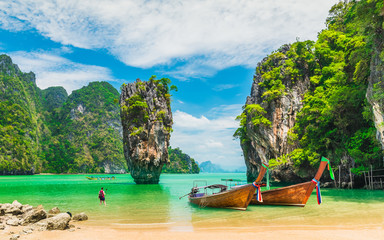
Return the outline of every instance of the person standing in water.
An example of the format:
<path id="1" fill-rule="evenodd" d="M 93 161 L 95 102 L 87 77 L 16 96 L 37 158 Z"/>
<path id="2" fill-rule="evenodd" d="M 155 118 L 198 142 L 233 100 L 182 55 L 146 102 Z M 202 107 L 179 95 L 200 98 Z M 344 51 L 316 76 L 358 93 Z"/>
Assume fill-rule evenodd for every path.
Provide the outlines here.
<path id="1" fill-rule="evenodd" d="M 105 195 L 105 191 L 104 193 L 103 186 L 99 192 L 99 195 L 100 203 L 99 205 L 101 205 L 103 202 L 106 207 Z"/>

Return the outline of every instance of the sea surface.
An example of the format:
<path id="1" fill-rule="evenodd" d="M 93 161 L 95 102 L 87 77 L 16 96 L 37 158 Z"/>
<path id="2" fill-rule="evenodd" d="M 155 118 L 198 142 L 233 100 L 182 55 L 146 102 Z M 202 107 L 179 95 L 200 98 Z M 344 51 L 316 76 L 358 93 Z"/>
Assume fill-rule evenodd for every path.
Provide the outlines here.
<path id="1" fill-rule="evenodd" d="M 227 178 L 247 179 L 244 173 L 226 173 L 224 174 L 201 174 L 195 175 L 173 174 L 161 174 L 159 185 L 136 185 L 129 174 L 117 175 L 115 180 L 89 180 L 85 178 L 92 175 L 44 175 L 22 176 L 0 176 L 0 203 L 10 203 L 17 199 L 21 203 L 36 206 L 40 204 L 47 210 L 57 206 L 61 211 L 74 213 L 85 212 L 89 217 L 87 224 L 91 225 L 108 226 L 115 228 L 150 229 L 158 228 L 173 231 L 191 231 L 207 229 L 231 229 L 235 230 L 265 228 L 271 229 L 285 227 L 289 229 L 311 229 L 315 228 L 324 229 L 340 228 L 351 229 L 357 228 L 378 229 L 384 229 L 384 190 L 353 190 L 321 189 L 323 203 L 319 206 L 316 199 L 315 190 L 304 208 L 298 207 L 276 206 L 249 206 L 246 211 L 223 209 L 200 208 L 190 204 L 187 197 L 178 199 L 189 192 L 194 180 L 206 180 L 208 184 L 223 183 L 220 179 Z M 98 192 L 102 186 L 106 191 L 106 198 L 107 206 L 99 205 Z M 101 176 L 113 176 L 111 175 L 97 175 Z"/>

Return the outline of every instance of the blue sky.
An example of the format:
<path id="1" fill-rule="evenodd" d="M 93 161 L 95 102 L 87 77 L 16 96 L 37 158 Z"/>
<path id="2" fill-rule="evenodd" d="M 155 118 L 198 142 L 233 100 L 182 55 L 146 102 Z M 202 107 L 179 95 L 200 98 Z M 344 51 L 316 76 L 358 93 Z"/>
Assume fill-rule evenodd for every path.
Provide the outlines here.
<path id="1" fill-rule="evenodd" d="M 324 23 L 330 8 L 338 0 L 252 0 L 210 0 L 182 1 L 170 0 L 166 1 L 138 0 L 65 0 L 61 1 L 41 0 L 0 0 L 0 52 L 10 55 L 15 63 L 25 72 L 32 71 L 36 73 L 37 85 L 42 89 L 52 86 L 63 86 L 69 93 L 86 85 L 92 81 L 108 81 L 118 90 L 122 83 L 132 82 L 138 78 L 146 81 L 150 76 L 169 77 L 179 90 L 173 97 L 172 108 L 174 120 L 174 131 L 171 137 L 171 146 L 180 148 L 200 163 L 209 160 L 227 169 L 234 169 L 244 166 L 244 161 L 238 140 L 234 140 L 232 135 L 239 124 L 233 119 L 241 112 L 241 108 L 250 92 L 253 76 L 257 63 L 282 44 L 294 42 L 297 37 L 303 40 L 311 39 L 315 41 L 318 32 L 325 27 Z"/>

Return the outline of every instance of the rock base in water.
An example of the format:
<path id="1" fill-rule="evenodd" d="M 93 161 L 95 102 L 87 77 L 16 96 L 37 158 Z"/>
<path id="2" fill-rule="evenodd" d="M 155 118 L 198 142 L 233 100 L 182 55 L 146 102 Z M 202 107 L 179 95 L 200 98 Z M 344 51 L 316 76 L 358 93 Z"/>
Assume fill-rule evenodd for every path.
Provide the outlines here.
<path id="1" fill-rule="evenodd" d="M 154 77 L 145 82 L 138 80 L 134 83 L 123 85 L 120 98 L 121 114 L 121 118 L 123 129 L 124 154 L 132 177 L 137 184 L 157 184 L 164 164 L 169 162 L 168 157 L 168 151 L 170 135 L 173 123 L 170 105 L 170 97 L 168 83 L 169 79 L 156 80 Z"/>

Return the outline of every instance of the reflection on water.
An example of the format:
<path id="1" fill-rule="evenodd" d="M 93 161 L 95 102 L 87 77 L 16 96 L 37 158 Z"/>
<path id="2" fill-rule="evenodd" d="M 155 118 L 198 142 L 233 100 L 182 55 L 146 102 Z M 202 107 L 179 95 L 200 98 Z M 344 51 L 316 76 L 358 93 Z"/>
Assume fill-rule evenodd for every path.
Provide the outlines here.
<path id="1" fill-rule="evenodd" d="M 87 224 L 106 225 L 116 228 L 131 228 L 135 229 L 148 228 L 163 228 L 173 231 L 192 231 L 198 229 L 216 228 L 235 229 L 252 229 L 260 227 L 273 228 L 277 226 L 295 227 L 296 229 L 317 228 L 332 228 L 336 227 L 351 228 L 363 226 L 369 228 L 382 228 L 384 223 L 384 191 L 350 190 L 322 189 L 323 203 L 318 206 L 315 193 L 310 198 L 305 208 L 274 206 L 249 206 L 247 211 L 241 211 L 222 209 L 199 208 L 188 203 L 188 197 L 178 199 L 191 190 L 193 180 L 200 179 L 206 179 L 209 184 L 220 183 L 221 178 L 240 178 L 245 179 L 245 174 L 201 174 L 197 175 L 165 174 L 161 176 L 159 185 L 135 185 L 130 175 L 117 175 L 116 180 L 105 181 L 87 180 L 84 175 L 55 175 L 33 176 L 0 176 L 0 203 L 11 202 L 16 199 L 22 203 L 36 206 L 41 203 L 47 210 L 57 205 L 62 211 L 85 212 L 91 217 Z M 102 186 L 106 190 L 107 207 L 99 205 L 98 192 Z"/>

